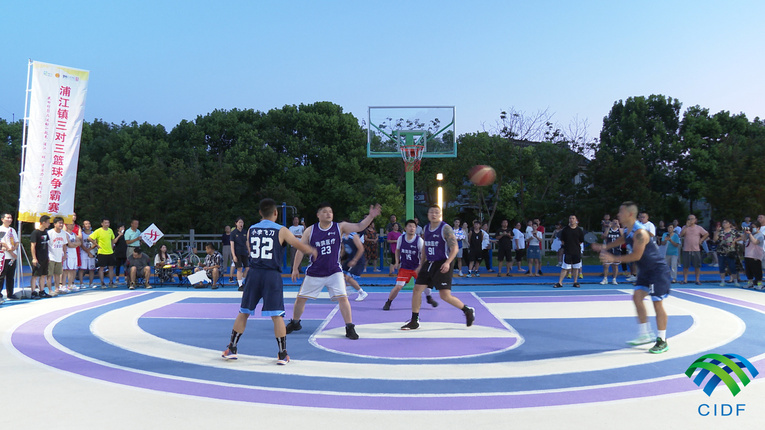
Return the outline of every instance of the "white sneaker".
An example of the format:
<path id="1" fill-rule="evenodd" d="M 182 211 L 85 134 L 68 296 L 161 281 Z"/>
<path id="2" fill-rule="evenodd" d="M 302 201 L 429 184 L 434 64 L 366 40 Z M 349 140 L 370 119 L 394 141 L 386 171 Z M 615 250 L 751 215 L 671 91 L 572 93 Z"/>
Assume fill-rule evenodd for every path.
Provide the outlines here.
<path id="1" fill-rule="evenodd" d="M 354 300 L 358 302 L 359 302 L 364 300 L 368 295 L 368 293 L 363 290 L 360 290 L 356 299 Z"/>
<path id="2" fill-rule="evenodd" d="M 608 282 L 607 278 L 603 278 L 603 280 L 599 283 L 602 285 L 606 285 Z"/>
<path id="3" fill-rule="evenodd" d="M 719 283 L 720 288 L 721 287 L 725 287 L 726 285 L 727 284 L 723 281 Z"/>
<path id="4" fill-rule="evenodd" d="M 738 281 L 734 281 L 734 286 L 736 287 L 740 287 L 740 285 Z"/>
<path id="5" fill-rule="evenodd" d="M 614 285 L 618 285 L 617 279 L 615 277 L 612 281 L 613 286 Z"/>
<path id="6" fill-rule="evenodd" d="M 638 338 L 628 341 L 627 343 L 634 346 L 652 343 L 656 341 L 656 337 L 653 333 L 649 332 L 639 336 Z"/>
<path id="7" fill-rule="evenodd" d="M 637 279 L 637 277 L 633 275 L 631 275 L 626 278 L 627 283 L 628 282 L 635 282 Z"/>

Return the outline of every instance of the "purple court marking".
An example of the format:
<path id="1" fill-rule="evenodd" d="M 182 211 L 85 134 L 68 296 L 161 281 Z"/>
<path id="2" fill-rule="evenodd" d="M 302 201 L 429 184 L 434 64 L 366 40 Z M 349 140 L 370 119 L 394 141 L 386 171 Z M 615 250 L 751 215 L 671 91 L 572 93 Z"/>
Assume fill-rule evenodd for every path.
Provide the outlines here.
<path id="1" fill-rule="evenodd" d="M 487 303 L 540 303 L 563 302 L 589 302 L 620 301 L 632 301 L 632 296 L 626 295 L 590 295 L 586 296 L 545 296 L 533 297 L 529 296 L 519 297 L 493 297 L 483 298 L 483 301 Z"/>
<path id="2" fill-rule="evenodd" d="M 368 339 L 363 337 L 358 340 L 351 342 L 344 338 L 324 338 L 319 342 L 322 346 L 334 351 L 342 352 L 353 355 L 359 355 L 359 351 L 363 351 L 363 356 L 396 359 L 411 359 L 430 358 L 435 359 L 465 357 L 466 353 L 466 345 L 470 345 L 468 350 L 475 355 L 492 353 L 509 348 L 517 343 L 517 339 L 509 337 L 477 338 L 461 338 L 457 337 L 441 338 L 405 338 L 399 337 L 383 339 L 379 338 Z"/>
<path id="3" fill-rule="evenodd" d="M 765 306 L 754 303 L 744 301 L 736 299 L 726 297 L 715 294 L 693 289 L 679 289 L 676 291 L 683 292 L 688 294 L 692 294 L 722 302 L 740 306 L 759 311 L 765 313 Z"/>
<path id="4" fill-rule="evenodd" d="M 235 319 L 240 310 L 240 304 L 236 303 L 173 303 L 149 311 L 142 315 L 142 318 L 178 318 L 201 319 Z M 323 320 L 336 305 L 334 304 L 307 304 L 302 319 L 314 319 Z M 292 313 L 293 304 L 285 304 L 286 317 L 289 317 Z M 255 314 L 250 318 L 260 318 L 262 303 L 255 308 Z M 270 319 L 270 317 L 261 317 L 266 319 Z"/>

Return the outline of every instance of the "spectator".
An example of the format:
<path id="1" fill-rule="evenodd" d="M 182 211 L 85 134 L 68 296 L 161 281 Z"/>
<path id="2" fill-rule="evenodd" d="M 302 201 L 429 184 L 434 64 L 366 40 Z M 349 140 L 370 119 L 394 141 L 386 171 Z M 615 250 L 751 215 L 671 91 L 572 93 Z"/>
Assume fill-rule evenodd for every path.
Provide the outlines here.
<path id="1" fill-rule="evenodd" d="M 221 237 L 222 257 L 222 267 L 228 268 L 229 282 L 233 282 L 233 273 L 235 269 L 232 257 L 230 243 L 230 239 L 231 227 L 227 225 L 224 228 L 224 232 Z"/>
<path id="2" fill-rule="evenodd" d="M 511 276 L 510 272 L 512 264 L 513 234 L 512 230 L 509 229 L 509 220 L 503 219 L 501 222 L 501 226 L 494 237 L 498 243 L 497 249 L 498 249 L 498 276 L 502 276 L 501 270 L 502 268 L 502 263 L 505 262 L 506 272 L 506 276 Z"/>
<path id="3" fill-rule="evenodd" d="M 16 231 L 12 226 L 13 218 L 12 213 L 4 213 L 2 216 L 2 226 L 0 226 L 0 255 L 2 268 L 0 271 L 0 302 L 2 298 L 1 292 L 4 284 L 6 292 L 6 296 L 9 300 L 13 300 L 17 255 L 17 251 L 20 241 Z"/>
<path id="4" fill-rule="evenodd" d="M 418 217 L 414 217 L 414 219 L 416 226 L 415 235 L 421 237 L 422 237 L 423 233 L 423 229 L 421 225 Z M 404 233 L 405 232 L 402 232 L 402 236 Z"/>
<path id="5" fill-rule="evenodd" d="M 663 220 L 660 220 L 656 232 L 656 242 L 659 246 L 661 255 L 664 256 L 666 255 L 666 243 L 663 242 L 662 239 L 667 231 L 668 231 Z"/>
<path id="6" fill-rule="evenodd" d="M 516 255 L 515 257 L 518 266 L 517 271 L 522 272 L 523 270 L 521 266 L 524 257 L 526 253 L 525 246 L 525 234 L 521 230 L 521 223 L 517 222 L 515 228 L 513 231 L 513 243 Z"/>
<path id="7" fill-rule="evenodd" d="M 671 272 L 672 281 L 674 284 L 677 280 L 677 272 L 678 260 L 680 245 L 680 238 L 673 228 L 670 228 L 662 235 L 661 242 L 666 247 L 665 260 L 670 268 Z"/>
<path id="8" fill-rule="evenodd" d="M 380 272 L 378 265 L 378 260 L 379 256 L 378 247 L 379 236 L 376 230 L 374 222 L 371 222 L 369 226 L 365 229 L 364 234 L 365 239 L 364 244 L 365 255 L 367 260 L 373 268 L 373 272 Z"/>
<path id="9" fill-rule="evenodd" d="M 539 246 L 543 238 L 542 233 L 538 230 L 539 226 L 536 222 L 532 222 L 532 231 L 526 236 L 527 254 L 529 265 L 529 269 L 526 273 L 534 277 L 539 276 L 539 272 L 541 269 L 541 250 Z"/>
<path id="10" fill-rule="evenodd" d="M 107 288 L 104 279 L 104 267 L 108 270 L 110 280 L 109 287 L 116 288 L 114 281 L 114 267 L 117 261 L 114 254 L 114 245 L 117 241 L 113 231 L 110 227 L 110 221 L 104 217 L 101 223 L 101 227 L 92 233 L 89 238 L 90 243 L 97 247 L 96 264 L 98 268 L 101 287 L 103 289 Z"/>
<path id="11" fill-rule="evenodd" d="M 93 282 L 96 265 L 95 250 L 90 240 L 89 239 L 92 233 L 92 228 L 90 220 L 84 220 L 80 235 L 81 245 L 79 249 L 80 258 L 79 259 L 79 277 L 80 285 L 83 286 L 83 279 L 85 272 L 89 273 L 89 287 L 93 288 Z"/>
<path id="12" fill-rule="evenodd" d="M 48 276 L 49 264 L 48 248 L 49 244 L 48 229 L 50 222 L 50 217 L 44 214 L 40 219 L 38 228 L 33 231 L 30 237 L 33 270 L 31 280 L 31 298 L 36 299 L 53 297 L 52 295 L 45 292 L 46 283 L 50 293 L 54 293 Z"/>
<path id="13" fill-rule="evenodd" d="M 714 230 L 712 242 L 716 245 L 716 252 L 718 259 L 720 278 L 721 279 L 720 286 L 725 286 L 725 280 L 726 268 L 730 275 L 731 281 L 735 283 L 735 286 L 739 286 L 737 278 L 738 271 L 736 265 L 737 256 L 736 247 L 736 241 L 740 235 L 733 227 L 735 225 L 728 219 L 724 219 L 720 227 Z"/>
<path id="14" fill-rule="evenodd" d="M 469 233 L 470 229 L 468 224 L 466 221 L 462 221 L 461 230 L 465 233 L 465 237 L 462 242 L 463 258 L 463 266 L 467 266 L 469 275 L 470 263 L 470 256 L 469 237 Z"/>
<path id="15" fill-rule="evenodd" d="M 155 270 L 155 274 L 159 279 L 161 283 L 169 283 L 172 279 L 172 267 L 165 268 L 165 266 L 170 266 L 175 263 L 167 252 L 167 246 L 163 243 L 159 248 L 154 260 Z"/>
<path id="16" fill-rule="evenodd" d="M 48 231 L 49 244 L 48 245 L 48 256 L 49 260 L 48 271 L 49 278 L 52 277 L 52 282 L 49 287 L 51 291 L 50 295 L 54 296 L 68 292 L 63 285 L 63 266 L 67 256 L 65 249 L 68 243 L 68 237 L 64 227 L 64 221 L 62 217 L 56 217 L 53 221 L 53 228 Z M 52 289 L 53 285 L 58 289 Z"/>
<path id="17" fill-rule="evenodd" d="M 65 247 L 66 258 L 64 262 L 64 287 L 65 292 L 76 291 L 79 289 L 75 284 L 75 280 L 78 268 L 78 249 L 81 247 L 80 238 L 74 231 L 74 224 L 70 223 L 71 224 L 65 224 L 65 230 L 67 237 L 67 243 Z"/>
<path id="18" fill-rule="evenodd" d="M 454 222 L 453 228 L 458 245 L 458 250 L 457 257 L 455 258 L 458 271 L 458 276 L 463 277 L 464 275 L 462 271 L 463 261 L 464 241 L 466 238 L 466 233 L 461 227 L 461 223 L 460 219 L 455 219 Z"/>
<path id="19" fill-rule="evenodd" d="M 141 251 L 140 247 L 131 247 L 132 251 L 133 251 L 131 255 L 127 260 L 126 277 L 128 281 L 130 290 L 135 290 L 138 278 L 143 278 L 145 288 L 150 289 L 152 288 L 149 281 L 150 275 L 149 257 Z"/>
<path id="20" fill-rule="evenodd" d="M 113 252 L 115 259 L 115 275 L 117 284 L 121 284 L 120 277 L 122 268 L 126 268 L 127 258 L 127 246 L 125 238 L 125 227 L 121 224 L 117 224 L 117 235 L 114 242 L 113 248 Z M 125 283 L 127 283 L 127 273 L 125 273 Z"/>
<path id="21" fill-rule="evenodd" d="M 614 219 L 611 223 L 611 225 L 607 231 L 603 235 L 603 243 L 607 245 L 619 239 L 622 235 L 618 219 Z M 611 267 L 614 272 L 612 282 L 614 285 L 618 285 L 617 279 L 619 272 L 619 262 L 604 262 L 603 265 L 604 276 L 600 284 L 604 285 L 608 283 L 608 277 Z M 621 256 L 621 246 L 616 246 L 611 248 L 606 251 L 616 256 Z"/>
<path id="22" fill-rule="evenodd" d="M 601 232 L 603 233 L 604 237 L 612 227 L 612 222 L 610 216 L 610 214 L 605 214 L 601 222 Z"/>
<path id="23" fill-rule="evenodd" d="M 745 219 L 744 220 L 741 225 L 742 231 L 744 231 L 744 233 L 749 226 L 750 228 L 751 222 L 751 217 L 747 216 L 743 218 Z"/>
<path id="24" fill-rule="evenodd" d="M 745 253 L 745 263 L 746 275 L 748 280 L 748 284 L 746 288 L 756 288 L 762 290 L 762 261 L 765 256 L 763 249 L 765 242 L 765 236 L 761 231 L 762 229 L 759 221 L 754 221 L 749 224 L 748 228 L 745 228 L 742 236 L 745 240 L 746 244 Z"/>
<path id="25" fill-rule="evenodd" d="M 542 263 L 542 259 L 544 256 L 545 252 L 544 248 L 545 236 L 546 231 L 544 226 L 541 224 L 540 219 L 536 218 L 534 221 L 538 226 L 538 230 L 541 234 L 542 239 L 539 244 L 540 252 L 540 266 L 538 271 L 538 275 L 543 275 L 541 268 Z"/>
<path id="26" fill-rule="evenodd" d="M 578 225 L 578 218 L 574 215 L 569 216 L 569 224 L 560 232 L 561 244 L 564 250 L 564 259 L 558 283 L 553 286 L 560 289 L 565 274 L 570 270 L 573 275 L 573 286 L 579 289 L 578 276 L 582 266 L 582 258 L 581 247 L 584 241 L 584 234 L 582 230 Z"/>
<path id="27" fill-rule="evenodd" d="M 556 266 L 561 267 L 563 260 L 563 249 L 561 245 L 560 237 L 560 233 L 562 230 L 562 225 L 559 221 L 555 226 L 552 236 L 553 241 L 551 245 L 551 250 L 557 253 L 557 262 Z"/>
<path id="28" fill-rule="evenodd" d="M 133 248 L 140 247 L 141 231 L 138 229 L 139 225 L 139 220 L 132 218 L 130 228 L 126 230 L 124 234 L 124 238 L 127 248 L 126 255 L 126 259 L 133 255 Z"/>
<path id="29" fill-rule="evenodd" d="M 398 238 L 402 235 L 399 224 L 395 222 L 395 216 L 391 216 L 394 222 L 391 226 L 392 231 L 389 231 L 386 237 L 386 240 L 389 245 L 392 257 L 391 262 L 389 266 L 389 276 L 394 276 L 397 269 L 395 262 L 395 255 Z"/>
<path id="30" fill-rule="evenodd" d="M 482 244 L 482 257 L 484 261 L 488 273 L 493 273 L 494 271 L 492 267 L 492 259 L 491 244 L 492 240 L 489 234 L 489 226 L 487 221 L 482 224 L 482 231 L 484 232 Z"/>
<path id="31" fill-rule="evenodd" d="M 393 231 L 393 225 L 397 225 L 397 219 L 396 215 L 390 215 L 389 219 L 389 223 L 387 224 L 385 228 L 384 233 L 388 233 L 392 231 Z M 399 231 L 401 230 L 399 225 Z"/>
<path id="32" fill-rule="evenodd" d="M 702 261 L 700 244 L 706 240 L 709 236 L 708 232 L 702 227 L 696 224 L 697 218 L 692 214 L 688 216 L 686 225 L 681 230 L 679 235 L 683 240 L 682 260 L 684 280 L 680 283 L 687 284 L 689 266 L 693 264 L 695 271 L 696 284 L 701 286 L 700 277 L 700 272 Z"/>
<path id="33" fill-rule="evenodd" d="M 232 230 L 230 235 L 231 239 L 231 251 L 234 261 L 236 269 L 236 274 L 239 292 L 243 290 L 243 286 L 244 278 L 249 271 L 248 256 L 247 231 L 244 230 L 244 221 L 242 217 L 238 217 L 235 223 L 236 228 Z"/>
<path id="34" fill-rule="evenodd" d="M 222 258 L 221 254 L 215 250 L 212 243 L 207 243 L 205 247 L 206 255 L 204 262 L 193 271 L 197 272 L 203 269 L 212 281 L 211 289 L 218 289 L 217 283 L 220 273 Z M 201 283 L 196 283 L 193 288 L 205 288 L 205 286 Z"/>
<path id="35" fill-rule="evenodd" d="M 485 233 L 481 228 L 481 224 L 479 220 L 474 220 L 473 225 L 473 229 L 468 233 L 468 238 L 470 254 L 469 258 L 470 262 L 468 277 L 474 276 L 479 277 L 480 264 L 483 257 L 483 245 Z"/>

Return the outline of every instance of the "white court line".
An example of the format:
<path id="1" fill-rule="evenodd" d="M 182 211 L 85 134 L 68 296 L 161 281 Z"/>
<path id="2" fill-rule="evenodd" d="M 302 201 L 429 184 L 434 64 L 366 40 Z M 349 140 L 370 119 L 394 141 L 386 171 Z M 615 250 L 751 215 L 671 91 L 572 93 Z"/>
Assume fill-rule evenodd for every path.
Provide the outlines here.
<path id="1" fill-rule="evenodd" d="M 702 352 L 728 343 L 742 334 L 745 328 L 744 322 L 735 315 L 715 308 L 676 298 L 671 300 L 676 311 L 694 316 L 695 322 L 689 331 L 670 337 L 671 350 L 659 356 L 646 353 L 646 348 L 626 348 L 597 354 L 518 362 L 484 363 L 469 363 L 457 366 L 429 361 L 426 365 L 416 364 L 391 364 L 347 363 L 301 360 L 297 357 L 287 366 L 274 366 L 273 360 L 241 355 L 235 366 L 220 359 L 220 351 L 195 347 L 163 339 L 145 332 L 139 328 L 137 321 L 145 312 L 191 297 L 210 296 L 189 291 L 189 293 L 173 293 L 105 313 L 93 321 L 91 328 L 95 335 L 118 347 L 150 356 L 159 356 L 170 360 L 244 371 L 264 371 L 283 374 L 365 379 L 374 378 L 386 380 L 443 379 L 445 374 L 452 378 L 490 378 L 531 376 L 572 373 L 652 363 L 682 356 L 696 356 Z M 221 338 L 221 351 L 229 339 Z M 365 326 L 357 325 L 363 336 Z M 625 339 L 631 337 L 636 333 L 625 333 Z M 289 335 L 288 340 L 298 336 Z"/>

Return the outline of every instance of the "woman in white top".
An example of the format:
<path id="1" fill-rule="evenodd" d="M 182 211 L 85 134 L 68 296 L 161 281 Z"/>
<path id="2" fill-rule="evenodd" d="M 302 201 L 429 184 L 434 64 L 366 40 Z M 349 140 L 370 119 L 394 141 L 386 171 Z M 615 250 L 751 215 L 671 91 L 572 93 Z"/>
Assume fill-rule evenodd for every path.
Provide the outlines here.
<path id="1" fill-rule="evenodd" d="M 172 268 L 165 268 L 165 267 L 173 264 L 172 258 L 170 256 L 167 252 L 167 246 L 164 244 L 162 244 L 159 249 L 158 253 L 156 255 L 154 260 L 155 270 L 156 275 L 160 279 L 161 283 L 166 283 L 172 281 Z"/>

